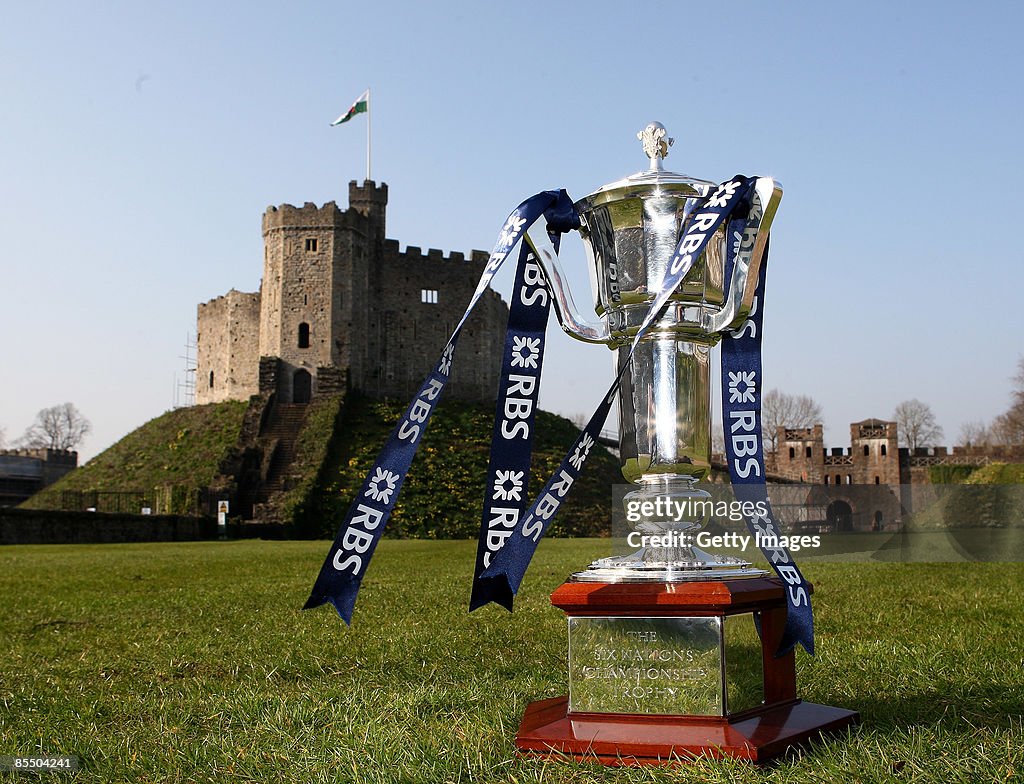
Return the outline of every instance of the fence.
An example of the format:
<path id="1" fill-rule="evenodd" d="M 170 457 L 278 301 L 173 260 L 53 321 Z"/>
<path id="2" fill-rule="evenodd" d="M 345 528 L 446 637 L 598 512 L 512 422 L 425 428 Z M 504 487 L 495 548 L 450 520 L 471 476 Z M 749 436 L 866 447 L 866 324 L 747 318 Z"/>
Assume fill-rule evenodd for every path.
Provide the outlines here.
<path id="1" fill-rule="evenodd" d="M 216 516 L 218 499 L 210 489 L 173 485 L 166 485 L 147 491 L 62 490 L 60 509 L 66 511 L 90 511 L 123 514 L 144 514 L 189 516 L 193 517 Z"/>

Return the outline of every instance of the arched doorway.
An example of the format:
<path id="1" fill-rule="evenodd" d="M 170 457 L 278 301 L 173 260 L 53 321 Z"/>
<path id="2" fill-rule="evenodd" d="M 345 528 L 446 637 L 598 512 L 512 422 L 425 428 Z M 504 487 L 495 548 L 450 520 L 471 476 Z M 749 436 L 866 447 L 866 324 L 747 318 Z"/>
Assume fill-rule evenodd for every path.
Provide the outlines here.
<path id="1" fill-rule="evenodd" d="M 304 404 L 310 402 L 312 390 L 312 378 L 310 373 L 304 369 L 297 369 L 293 375 L 292 384 L 292 402 Z"/>
<path id="2" fill-rule="evenodd" d="M 845 532 L 852 531 L 853 527 L 853 514 L 851 506 L 846 502 L 842 500 L 835 500 L 830 503 L 826 511 L 826 518 L 830 525 L 834 526 L 834 529 L 839 532 Z"/>

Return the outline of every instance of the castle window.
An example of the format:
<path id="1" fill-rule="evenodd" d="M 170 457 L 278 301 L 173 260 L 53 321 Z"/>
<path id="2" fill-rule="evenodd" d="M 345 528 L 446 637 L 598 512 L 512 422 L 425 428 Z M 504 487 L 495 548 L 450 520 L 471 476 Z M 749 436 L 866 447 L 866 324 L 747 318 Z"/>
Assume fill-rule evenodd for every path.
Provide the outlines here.
<path id="1" fill-rule="evenodd" d="M 794 459 L 795 455 L 795 450 L 792 446 L 789 449 L 789 457 L 791 460 Z"/>
<path id="2" fill-rule="evenodd" d="M 214 372 L 212 369 L 209 373 L 209 387 L 211 390 L 214 386 Z"/>
<path id="3" fill-rule="evenodd" d="M 298 331 L 298 348 L 309 348 L 310 344 L 310 329 L 308 323 L 303 322 L 299 324 Z"/>
<path id="4" fill-rule="evenodd" d="M 431 290 L 423 289 L 421 292 L 421 303 L 430 304 L 438 304 L 438 290 Z"/>
<path id="5" fill-rule="evenodd" d="M 806 449 L 805 454 L 807 458 L 813 457 L 812 456 L 812 449 L 809 445 Z"/>
<path id="6" fill-rule="evenodd" d="M 830 484 L 830 479 L 829 475 L 826 474 L 824 478 L 826 486 Z"/>
<path id="7" fill-rule="evenodd" d="M 846 476 L 846 484 L 848 485 L 852 484 L 852 476 L 848 473 Z"/>
<path id="8" fill-rule="evenodd" d="M 870 449 L 869 445 L 864 445 L 863 450 L 863 452 L 864 456 L 868 456 L 870 453 Z"/>
<path id="9" fill-rule="evenodd" d="M 880 484 L 880 478 L 879 476 L 875 476 L 874 481 L 875 484 L 878 485 Z"/>
<path id="10" fill-rule="evenodd" d="M 880 448 L 880 452 L 883 457 L 887 455 L 887 446 L 883 443 Z"/>
<path id="11" fill-rule="evenodd" d="M 841 482 L 841 475 L 836 473 L 835 478 L 835 484 L 840 486 Z"/>
<path id="12" fill-rule="evenodd" d="M 318 242 L 316 238 L 305 238 L 305 250 L 308 252 L 316 252 L 317 250 Z"/>

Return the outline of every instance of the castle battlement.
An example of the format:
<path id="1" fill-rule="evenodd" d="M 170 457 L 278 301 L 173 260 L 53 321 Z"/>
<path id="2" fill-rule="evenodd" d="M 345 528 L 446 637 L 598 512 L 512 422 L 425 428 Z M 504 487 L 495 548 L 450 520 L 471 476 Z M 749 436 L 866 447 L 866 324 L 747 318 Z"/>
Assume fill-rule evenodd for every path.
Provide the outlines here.
<path id="1" fill-rule="evenodd" d="M 198 307 L 201 309 L 206 308 L 215 308 L 224 306 L 236 305 L 240 303 L 247 304 L 259 303 L 259 292 L 244 292 L 234 289 L 230 289 L 226 294 L 215 297 L 209 300 L 205 303 L 200 303 Z"/>
<path id="2" fill-rule="evenodd" d="M 397 240 L 385 239 L 383 245 L 383 254 L 385 259 L 391 261 L 417 263 L 428 262 L 435 262 L 454 265 L 470 263 L 478 265 L 486 263 L 490 255 L 487 251 L 471 250 L 468 255 L 460 251 L 452 251 L 447 254 L 442 250 L 430 248 L 425 253 L 420 246 L 408 245 L 403 252 Z"/>
<path id="3" fill-rule="evenodd" d="M 6 457 L 29 458 L 53 465 L 73 468 L 77 466 L 78 453 L 74 450 L 60 449 L 54 449 L 46 447 L 38 448 L 26 448 L 0 449 L 0 457 Z"/>
<path id="4" fill-rule="evenodd" d="M 262 230 L 264 235 L 270 231 L 290 229 L 299 230 L 332 230 L 336 228 L 356 228 L 365 230 L 367 220 L 365 215 L 352 209 L 344 210 L 339 209 L 335 201 L 330 201 L 319 207 L 314 203 L 306 202 L 301 208 L 287 203 L 277 206 L 269 206 L 263 215 Z"/>

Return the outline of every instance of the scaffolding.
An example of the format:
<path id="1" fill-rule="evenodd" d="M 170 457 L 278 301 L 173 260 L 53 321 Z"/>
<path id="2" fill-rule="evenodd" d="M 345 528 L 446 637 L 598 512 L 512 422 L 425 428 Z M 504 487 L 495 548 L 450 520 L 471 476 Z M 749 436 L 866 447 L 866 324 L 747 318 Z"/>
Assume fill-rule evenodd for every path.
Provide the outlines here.
<path id="1" fill-rule="evenodd" d="M 175 373 L 172 408 L 190 407 L 195 405 L 197 339 L 195 335 L 191 333 L 186 334 L 184 355 L 179 355 L 179 359 L 184 362 L 184 380 L 180 379 Z"/>

